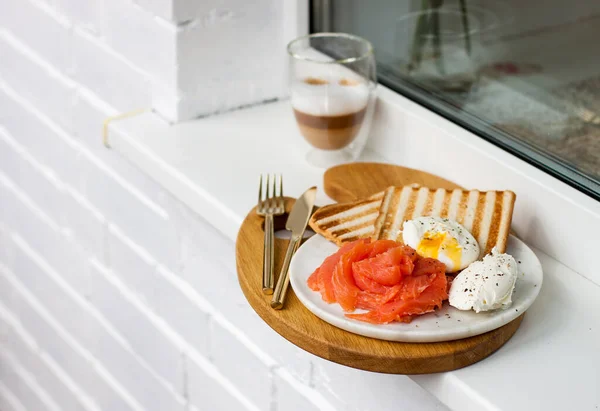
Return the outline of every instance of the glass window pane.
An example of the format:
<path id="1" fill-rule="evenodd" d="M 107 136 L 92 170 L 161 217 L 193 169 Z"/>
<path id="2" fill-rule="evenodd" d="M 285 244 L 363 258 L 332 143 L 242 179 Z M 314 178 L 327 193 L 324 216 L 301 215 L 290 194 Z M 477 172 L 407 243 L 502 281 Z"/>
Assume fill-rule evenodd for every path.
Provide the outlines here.
<path id="1" fill-rule="evenodd" d="M 312 4 L 312 31 L 349 32 L 371 40 L 375 48 L 380 82 L 410 97 L 578 188 L 596 198 L 600 198 L 600 57 L 598 42 L 600 38 L 600 2 L 554 0 L 550 3 L 540 0 L 524 1 L 442 0 L 402 1 L 393 0 L 314 0 Z"/>

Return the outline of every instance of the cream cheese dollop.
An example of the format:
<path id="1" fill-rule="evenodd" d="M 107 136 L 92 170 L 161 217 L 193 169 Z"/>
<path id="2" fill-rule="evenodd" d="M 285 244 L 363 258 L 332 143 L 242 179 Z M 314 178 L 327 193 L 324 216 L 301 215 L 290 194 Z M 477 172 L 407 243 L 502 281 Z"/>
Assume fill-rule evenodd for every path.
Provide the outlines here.
<path id="1" fill-rule="evenodd" d="M 512 300 L 512 295 L 517 277 L 517 264 L 514 258 L 509 254 L 499 253 L 495 247 L 490 254 L 484 257 L 482 261 L 475 261 L 457 275 L 452 283 L 449 293 L 449 304 L 460 310 L 473 310 L 478 312 L 510 307 Z"/>

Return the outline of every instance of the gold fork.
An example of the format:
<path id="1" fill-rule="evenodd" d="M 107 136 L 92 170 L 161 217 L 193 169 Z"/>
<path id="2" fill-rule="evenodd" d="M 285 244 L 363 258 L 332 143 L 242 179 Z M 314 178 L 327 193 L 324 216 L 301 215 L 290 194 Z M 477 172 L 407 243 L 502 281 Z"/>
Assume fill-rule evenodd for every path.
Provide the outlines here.
<path id="1" fill-rule="evenodd" d="M 273 217 L 284 214 L 285 210 L 284 204 L 282 175 L 279 175 L 279 185 L 274 174 L 272 178 L 272 184 L 270 184 L 270 176 L 268 173 L 266 177 L 265 197 L 263 197 L 263 175 L 260 176 L 257 210 L 257 214 L 265 217 L 264 236 L 263 271 L 262 289 L 264 294 L 273 294 L 274 284 L 274 273 L 273 269 L 274 261 L 274 222 Z"/>

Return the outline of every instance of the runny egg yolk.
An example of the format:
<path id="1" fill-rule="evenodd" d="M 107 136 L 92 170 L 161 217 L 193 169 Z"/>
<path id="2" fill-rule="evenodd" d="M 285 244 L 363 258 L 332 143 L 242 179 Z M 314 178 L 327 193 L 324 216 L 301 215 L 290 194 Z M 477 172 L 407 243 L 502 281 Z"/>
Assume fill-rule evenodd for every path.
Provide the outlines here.
<path id="1" fill-rule="evenodd" d="M 462 248 L 454 237 L 449 235 L 445 232 L 429 232 L 429 231 L 424 234 L 419 243 L 417 248 L 417 252 L 420 256 L 438 259 L 440 251 L 445 254 L 447 258 L 451 260 L 453 264 L 453 268 L 456 269 L 461 266 Z"/>

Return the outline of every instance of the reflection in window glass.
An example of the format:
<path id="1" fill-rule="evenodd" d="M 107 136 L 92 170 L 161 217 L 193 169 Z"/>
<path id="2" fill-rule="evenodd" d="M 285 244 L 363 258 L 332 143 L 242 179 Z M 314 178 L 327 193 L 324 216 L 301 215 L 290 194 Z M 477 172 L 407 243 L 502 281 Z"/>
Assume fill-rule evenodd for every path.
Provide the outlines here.
<path id="1" fill-rule="evenodd" d="M 313 0 L 312 31 L 336 31 L 353 33 L 369 39 L 375 47 L 380 82 L 420 102 L 568 182 L 596 198 L 600 198 L 600 55 L 598 51 L 600 36 L 600 1 L 577 2 L 532 0 L 525 2 L 517 0 L 488 1 L 480 0 L 422 0 L 417 1 L 379 0 Z"/>

